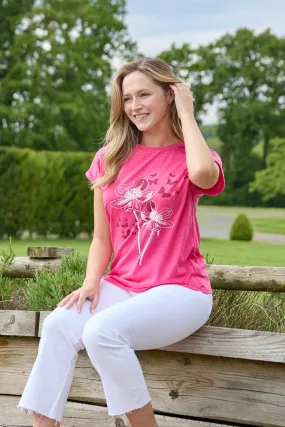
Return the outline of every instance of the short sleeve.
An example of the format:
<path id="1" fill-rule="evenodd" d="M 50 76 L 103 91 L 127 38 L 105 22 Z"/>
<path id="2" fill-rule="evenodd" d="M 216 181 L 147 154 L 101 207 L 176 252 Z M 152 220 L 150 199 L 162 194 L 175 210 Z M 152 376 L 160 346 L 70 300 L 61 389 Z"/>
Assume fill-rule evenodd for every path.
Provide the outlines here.
<path id="1" fill-rule="evenodd" d="M 214 196 L 220 195 L 219 194 L 224 190 L 225 186 L 225 178 L 221 159 L 217 152 L 214 150 L 210 149 L 210 151 L 214 160 L 218 165 L 220 170 L 218 180 L 214 186 L 208 189 L 203 189 L 198 187 L 194 184 L 192 182 L 193 192 L 199 196 L 205 195 Z"/>
<path id="2" fill-rule="evenodd" d="M 96 153 L 93 159 L 89 168 L 86 172 L 85 175 L 87 179 L 91 182 L 95 181 L 99 177 L 103 176 L 103 167 L 102 156 L 105 150 L 105 147 L 101 147 Z"/>

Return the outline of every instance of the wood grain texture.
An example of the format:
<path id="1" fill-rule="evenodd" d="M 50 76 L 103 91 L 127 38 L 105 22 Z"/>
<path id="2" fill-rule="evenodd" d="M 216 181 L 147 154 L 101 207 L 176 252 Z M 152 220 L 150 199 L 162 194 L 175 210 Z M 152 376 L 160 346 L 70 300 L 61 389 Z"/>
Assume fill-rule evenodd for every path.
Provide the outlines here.
<path id="1" fill-rule="evenodd" d="M 285 364 L 261 362 L 169 352 L 156 350 L 136 352 L 142 367 L 152 400 L 154 409 L 171 415 L 179 415 L 222 422 L 235 423 L 242 423 L 256 426 L 279 427 L 284 427 L 285 411 Z M 21 395 L 36 357 L 39 338 L 22 338 L 0 337 L 0 394 Z M 80 351 L 70 392 L 69 399 L 79 402 L 101 405 L 106 403 L 100 379 L 96 371 L 93 367 L 85 351 Z"/>
<path id="2" fill-rule="evenodd" d="M 40 315 L 33 311 L 11 310 L 0 310 L 0 335 L 21 336 L 32 336 L 32 337 L 36 336 L 36 332 L 37 332 L 35 327 L 36 323 L 36 317 Z"/>
<path id="3" fill-rule="evenodd" d="M 211 283 L 213 289 L 235 290 L 258 291 L 270 291 L 285 292 L 285 268 L 283 267 L 248 266 L 218 265 L 213 265 L 207 264 L 207 270 Z"/>
<path id="4" fill-rule="evenodd" d="M 33 258 L 43 258 L 41 259 L 50 258 L 60 258 L 64 256 L 69 256 L 73 254 L 74 252 L 74 248 L 50 247 L 40 247 L 28 246 L 27 249 L 27 253 L 28 257 Z"/>
<path id="5" fill-rule="evenodd" d="M 36 272 L 43 271 L 47 271 L 51 272 L 56 270 L 60 267 L 61 263 L 61 259 L 36 259 L 38 258 L 33 259 L 28 257 L 15 257 L 12 263 L 4 268 L 3 275 L 4 277 L 25 278 L 33 278 Z M 0 269 L 3 263 L 0 260 Z"/>
<path id="6" fill-rule="evenodd" d="M 62 427 L 92 427 L 96 426 L 101 427 L 130 427 L 126 416 L 113 417 L 108 415 L 106 407 L 67 401 L 62 422 Z M 12 396 L 0 396 L 0 406 L 1 410 L 0 421 L 0 425 L 7 427 L 19 426 L 32 427 L 32 415 L 23 413 L 20 409 L 16 407 L 20 397 Z M 167 416 L 155 415 L 156 419 L 160 427 L 234 427 L 228 424 L 227 425 L 215 424 L 207 422 L 190 420 Z"/>
<path id="7" fill-rule="evenodd" d="M 271 332 L 261 331 L 226 328 L 220 327 L 204 326 L 187 338 L 167 347 L 162 348 L 162 350 L 187 353 L 225 357 L 252 360 L 285 363 L 285 334 Z"/>

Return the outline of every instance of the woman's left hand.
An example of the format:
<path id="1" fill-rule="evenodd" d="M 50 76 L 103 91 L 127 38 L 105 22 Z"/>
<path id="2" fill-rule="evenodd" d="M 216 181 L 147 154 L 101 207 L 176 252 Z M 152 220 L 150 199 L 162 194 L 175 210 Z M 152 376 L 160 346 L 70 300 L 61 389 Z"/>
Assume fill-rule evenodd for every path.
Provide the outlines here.
<path id="1" fill-rule="evenodd" d="M 169 84 L 170 88 L 172 89 L 174 93 L 176 106 L 179 118 L 182 119 L 182 115 L 186 113 L 187 114 L 193 114 L 194 116 L 194 107 L 193 103 L 195 100 L 192 96 L 192 94 L 190 88 L 185 82 L 181 80 L 181 82 L 173 83 L 174 84 Z"/>

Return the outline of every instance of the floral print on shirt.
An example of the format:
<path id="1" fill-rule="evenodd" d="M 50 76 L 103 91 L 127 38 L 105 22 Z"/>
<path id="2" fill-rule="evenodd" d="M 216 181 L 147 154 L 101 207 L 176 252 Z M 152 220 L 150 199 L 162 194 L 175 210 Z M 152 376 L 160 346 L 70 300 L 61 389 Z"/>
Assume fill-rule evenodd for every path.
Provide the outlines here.
<path id="1" fill-rule="evenodd" d="M 151 200 L 156 192 L 155 190 L 146 191 L 149 184 L 158 183 L 153 181 L 150 181 L 144 178 L 140 178 L 135 183 L 133 187 L 131 187 L 127 184 L 120 184 L 115 189 L 115 193 L 119 198 L 111 201 L 110 204 L 113 208 L 120 209 L 124 209 L 124 211 L 131 211 L 134 215 L 138 231 L 137 235 L 138 253 L 139 257 L 138 260 L 138 264 L 141 265 L 146 250 L 153 235 L 155 234 L 159 237 L 162 228 L 169 228 L 174 226 L 174 223 L 167 219 L 172 216 L 173 210 L 169 208 L 165 208 L 160 211 L 156 206 L 155 202 Z M 151 233 L 145 246 L 142 251 L 140 243 L 141 225 L 140 226 L 139 215 L 143 222 L 141 227 L 146 227 Z M 171 197 L 170 193 L 165 192 L 165 188 L 161 187 L 158 193 L 163 197 Z M 146 203 L 144 212 L 143 213 L 142 202 Z"/>

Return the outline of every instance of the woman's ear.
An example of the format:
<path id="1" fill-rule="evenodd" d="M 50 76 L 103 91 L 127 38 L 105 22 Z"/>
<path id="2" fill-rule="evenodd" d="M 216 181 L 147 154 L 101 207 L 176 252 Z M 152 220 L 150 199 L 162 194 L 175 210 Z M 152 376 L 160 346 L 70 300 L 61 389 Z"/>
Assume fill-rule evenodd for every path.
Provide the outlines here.
<path id="1" fill-rule="evenodd" d="M 168 103 L 171 104 L 175 98 L 174 93 L 174 92 L 169 86 L 167 97 Z"/>

